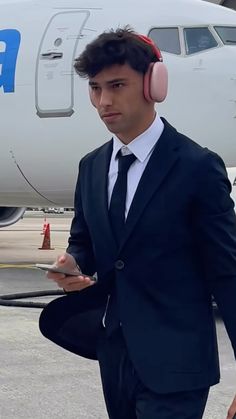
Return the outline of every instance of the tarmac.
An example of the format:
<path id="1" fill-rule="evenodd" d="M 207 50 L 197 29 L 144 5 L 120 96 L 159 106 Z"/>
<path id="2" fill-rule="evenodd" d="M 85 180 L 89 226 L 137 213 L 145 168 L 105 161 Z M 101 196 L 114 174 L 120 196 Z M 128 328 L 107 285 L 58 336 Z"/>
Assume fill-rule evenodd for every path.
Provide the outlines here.
<path id="1" fill-rule="evenodd" d="M 0 419 L 59 419 L 103 419 L 107 418 L 102 392 L 98 365 L 96 361 L 90 361 L 66 351 L 58 347 L 43 337 L 38 329 L 38 321 L 41 309 L 36 307 L 8 307 L 0 305 L 0 363 L 1 367 L 0 380 Z M 66 249 L 72 214 L 56 215 L 47 214 L 47 220 L 50 224 L 51 234 L 51 246 L 54 250 L 39 250 L 42 244 L 43 238 L 42 232 L 45 216 L 43 212 L 34 212 L 29 212 L 15 225 L 0 229 L 0 294 L 4 295 L 34 291 L 57 290 L 56 285 L 46 278 L 45 273 L 34 267 L 35 263 L 51 263 Z M 225 419 L 227 415 L 227 410 L 236 392 L 235 363 L 231 346 L 221 319 L 217 316 L 216 318 L 222 376 L 221 383 L 211 389 L 204 419 Z M 43 296 L 23 300 L 26 301 L 46 303 L 57 296 Z"/>

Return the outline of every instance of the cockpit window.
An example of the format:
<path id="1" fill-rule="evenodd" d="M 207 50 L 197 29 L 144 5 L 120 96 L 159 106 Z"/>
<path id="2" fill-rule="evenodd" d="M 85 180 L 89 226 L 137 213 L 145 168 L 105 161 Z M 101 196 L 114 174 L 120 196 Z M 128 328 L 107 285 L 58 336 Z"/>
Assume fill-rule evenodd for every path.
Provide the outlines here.
<path id="1" fill-rule="evenodd" d="M 224 44 L 229 45 L 236 45 L 236 27 L 228 27 L 216 26 L 215 29 L 218 34 L 222 40 Z"/>
<path id="2" fill-rule="evenodd" d="M 169 52 L 170 53 L 179 55 L 181 52 L 178 28 L 172 28 L 155 28 L 151 29 L 148 36 L 151 38 L 161 51 Z"/>
<path id="3" fill-rule="evenodd" d="M 189 55 L 213 48 L 217 47 L 219 45 L 218 44 L 212 33 L 210 32 L 209 28 L 205 27 L 201 27 L 197 28 L 184 28 L 184 35 L 186 50 L 187 55 Z"/>

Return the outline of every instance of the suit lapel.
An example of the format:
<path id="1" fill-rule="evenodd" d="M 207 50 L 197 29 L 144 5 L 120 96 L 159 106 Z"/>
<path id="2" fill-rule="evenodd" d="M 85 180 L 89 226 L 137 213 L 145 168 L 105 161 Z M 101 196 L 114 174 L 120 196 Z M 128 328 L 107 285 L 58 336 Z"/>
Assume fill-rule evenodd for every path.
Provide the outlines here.
<path id="1" fill-rule="evenodd" d="M 132 231 L 150 199 L 160 186 L 171 169 L 178 159 L 178 153 L 177 151 L 179 147 L 177 141 L 178 135 L 175 129 L 172 127 L 164 120 L 165 126 L 163 133 L 158 141 L 141 178 L 132 202 L 127 218 L 123 237 L 121 241 L 120 247 L 122 247 Z"/>

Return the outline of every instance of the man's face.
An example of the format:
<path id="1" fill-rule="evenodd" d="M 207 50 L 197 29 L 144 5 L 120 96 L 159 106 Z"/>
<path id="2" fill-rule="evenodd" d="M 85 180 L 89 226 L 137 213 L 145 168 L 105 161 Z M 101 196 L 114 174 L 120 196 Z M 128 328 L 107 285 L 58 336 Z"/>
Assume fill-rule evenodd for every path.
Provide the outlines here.
<path id="1" fill-rule="evenodd" d="M 117 135 L 119 139 L 125 143 L 129 143 L 137 136 L 147 129 L 152 122 L 154 117 L 154 107 L 153 103 L 148 103 L 143 96 L 143 75 L 135 71 L 128 64 L 116 65 L 104 69 L 94 77 L 89 79 L 90 97 L 93 104 L 96 108 L 100 117 L 107 127 L 109 131 Z"/>

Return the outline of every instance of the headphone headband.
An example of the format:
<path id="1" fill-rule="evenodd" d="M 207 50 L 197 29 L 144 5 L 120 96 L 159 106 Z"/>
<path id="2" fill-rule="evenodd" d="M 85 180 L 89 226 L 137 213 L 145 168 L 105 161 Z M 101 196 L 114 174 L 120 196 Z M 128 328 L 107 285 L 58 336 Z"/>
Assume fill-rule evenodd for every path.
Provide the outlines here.
<path id="1" fill-rule="evenodd" d="M 152 47 L 153 50 L 158 59 L 158 61 L 163 62 L 163 58 L 161 52 L 152 39 L 144 35 L 138 34 L 137 37 L 141 40 L 147 44 Z"/>

